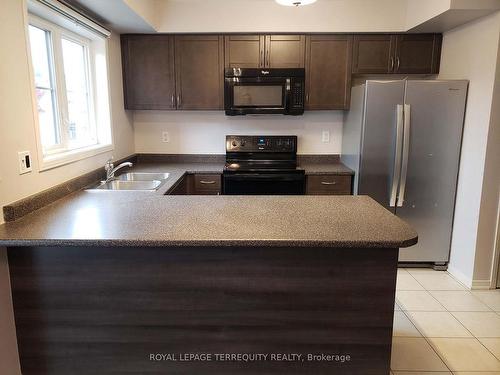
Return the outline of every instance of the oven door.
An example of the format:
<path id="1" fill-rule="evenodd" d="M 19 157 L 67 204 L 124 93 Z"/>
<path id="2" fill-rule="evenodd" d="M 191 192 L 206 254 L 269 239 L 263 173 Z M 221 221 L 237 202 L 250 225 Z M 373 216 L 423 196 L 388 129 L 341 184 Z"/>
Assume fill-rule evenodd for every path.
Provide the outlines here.
<path id="1" fill-rule="evenodd" d="M 288 112 L 290 92 L 290 79 L 281 77 L 225 77 L 225 111 L 227 115 L 262 114 L 285 114 Z"/>
<path id="2" fill-rule="evenodd" d="M 230 195 L 301 195 L 305 194 L 305 178 L 304 174 L 294 173 L 227 173 L 223 175 L 223 194 Z"/>

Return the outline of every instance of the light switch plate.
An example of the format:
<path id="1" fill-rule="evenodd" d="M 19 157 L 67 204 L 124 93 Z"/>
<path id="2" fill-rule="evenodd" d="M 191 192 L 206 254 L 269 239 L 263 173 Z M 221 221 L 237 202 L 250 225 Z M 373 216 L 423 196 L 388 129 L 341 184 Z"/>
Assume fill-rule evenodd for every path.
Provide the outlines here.
<path id="1" fill-rule="evenodd" d="M 168 143 L 170 141 L 169 134 L 167 131 L 163 131 L 165 132 L 162 132 L 162 140 L 164 143 Z"/>
<path id="2" fill-rule="evenodd" d="M 32 171 L 32 160 L 31 156 L 30 151 L 21 151 L 23 152 L 18 152 L 19 172 L 21 174 L 23 174 L 28 173 Z"/>
<path id="3" fill-rule="evenodd" d="M 325 143 L 329 143 L 330 141 L 330 131 L 326 130 L 325 129 L 322 133 L 322 142 Z"/>

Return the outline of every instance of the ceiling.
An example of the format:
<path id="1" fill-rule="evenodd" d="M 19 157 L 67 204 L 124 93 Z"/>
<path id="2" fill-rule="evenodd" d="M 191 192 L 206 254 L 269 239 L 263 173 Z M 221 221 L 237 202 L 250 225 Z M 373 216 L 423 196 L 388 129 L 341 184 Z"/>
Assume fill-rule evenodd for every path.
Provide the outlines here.
<path id="1" fill-rule="evenodd" d="M 64 2 L 82 10 L 101 23 L 119 33 L 151 33 L 155 32 L 176 33 L 231 32 L 414 32 L 443 32 L 491 13 L 500 10 L 500 0 L 319 0 L 314 4 L 297 8 L 280 6 L 273 0 L 64 0 Z"/>

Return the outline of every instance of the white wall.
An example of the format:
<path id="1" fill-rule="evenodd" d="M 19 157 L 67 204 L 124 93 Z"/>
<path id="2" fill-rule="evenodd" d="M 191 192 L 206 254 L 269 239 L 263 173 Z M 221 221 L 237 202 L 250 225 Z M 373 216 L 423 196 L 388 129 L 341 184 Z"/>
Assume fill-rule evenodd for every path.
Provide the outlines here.
<path id="1" fill-rule="evenodd" d="M 444 22 L 443 26 L 453 24 L 456 26 L 464 24 L 468 21 L 492 13 L 496 10 L 500 9 L 500 0 L 407 0 L 406 20 L 405 29 L 410 30 L 424 24 L 431 24 L 434 22 Z M 443 30 L 448 30 L 452 27 L 448 27 Z M 432 32 L 440 29 L 439 27 Z M 436 20 L 440 17 L 440 21 Z M 421 28 L 416 29 L 421 31 Z"/>
<path id="2" fill-rule="evenodd" d="M 451 0 L 451 9 L 475 9 L 477 10 L 482 9 L 498 9 L 498 6 L 500 6 L 500 0 Z M 444 0 L 439 0 L 442 1 Z"/>
<path id="3" fill-rule="evenodd" d="M 341 146 L 343 111 L 307 112 L 302 116 L 285 116 L 281 115 L 263 116 L 225 116 L 223 111 L 136 111 L 134 118 L 136 152 L 141 153 L 215 154 L 225 154 L 225 135 L 232 134 L 264 135 L 281 134 L 298 135 L 298 154 L 340 154 Z M 330 131 L 330 143 L 322 143 L 322 131 Z M 170 142 L 165 144 L 162 140 L 163 131 L 169 132 Z"/>
<path id="4" fill-rule="evenodd" d="M 497 270 L 491 270 L 491 266 L 494 262 L 496 239 L 495 233 L 498 226 L 500 203 L 500 40 L 499 43 L 496 73 L 493 94 L 491 115 L 486 150 L 481 204 L 478 229 L 474 273 L 474 278 L 475 284 L 479 287 L 482 285 L 481 280 L 488 282 L 490 277 L 495 278 Z M 500 14 L 499 16 L 499 28 L 500 30 Z"/>
<path id="5" fill-rule="evenodd" d="M 90 10 L 110 25 L 113 29 L 131 33 L 156 31 L 177 33 L 188 32 L 330 32 L 404 32 L 410 29 L 422 32 L 433 32 L 447 30 L 500 9 L 500 0 L 320 0 L 315 4 L 297 8 L 280 6 L 273 0 L 95 0 L 66 0 Z"/>
<path id="6" fill-rule="evenodd" d="M 158 10 L 161 8 L 164 1 L 160 0 L 124 0 L 124 3 L 130 8 L 137 14 L 141 16 L 148 24 L 152 25 L 155 29 L 159 28 L 161 14 Z M 86 0 L 83 0 L 82 4 L 85 4 Z"/>
<path id="7" fill-rule="evenodd" d="M 113 155 L 117 158 L 125 157 L 134 152 L 132 117 L 123 110 L 123 101 L 119 37 L 114 34 L 109 44 L 112 119 L 115 147 L 115 151 L 89 158 L 64 166 L 39 173 L 38 168 L 32 100 L 32 88 L 29 75 L 27 48 L 24 23 L 26 8 L 24 1 L 18 0 L 2 0 L 0 10 L 0 83 L 0 211 L 3 205 L 33 194 L 97 168 L 104 165 L 106 159 Z M 20 374 L 10 292 L 6 252 L 4 248 L 0 248 L 0 373 L 14 375 Z M 22 176 L 18 175 L 17 151 L 30 150 L 33 158 L 33 172 Z M 0 223 L 3 222 L 3 214 L 0 214 Z"/>
<path id="8" fill-rule="evenodd" d="M 494 225 L 491 221 L 491 212 L 485 209 L 485 205 L 494 205 L 495 214 L 498 203 L 498 179 L 496 198 L 490 191 L 485 195 L 482 190 L 488 189 L 494 181 L 494 176 L 484 174 L 489 132 L 495 121 L 492 117 L 492 104 L 497 112 L 500 101 L 492 99 L 498 66 L 498 55 L 500 24 L 500 12 L 496 13 L 450 31 L 444 34 L 440 78 L 445 79 L 469 79 L 470 83 L 464 130 L 461 160 L 450 262 L 450 271 L 469 286 L 480 286 L 489 282 L 489 275 L 493 250 L 494 232 Z M 481 242 L 481 248 L 477 246 Z M 480 221 L 481 216 L 485 219 Z"/>
<path id="9" fill-rule="evenodd" d="M 32 103 L 32 89 L 28 67 L 27 42 L 25 36 L 25 3 L 20 0 L 2 0 L 0 16 L 0 42 L 2 46 L 0 54 L 0 123 L 0 211 L 2 206 L 103 166 L 106 160 L 113 154 L 117 159 L 134 153 L 132 115 L 123 110 L 123 98 L 119 36 L 114 34 L 109 42 L 110 65 L 111 100 L 113 131 L 115 148 L 113 152 L 105 153 L 70 164 L 42 172 L 38 172 L 37 147 L 35 136 L 34 114 Z M 33 160 L 33 172 L 23 175 L 18 174 L 17 151 L 30 150 Z M 0 224 L 4 216 L 0 215 Z"/>
<path id="10" fill-rule="evenodd" d="M 410 29 L 422 23 L 427 21 L 432 18 L 437 16 L 442 13 L 446 11 L 450 8 L 451 0 L 407 0 L 406 20 L 405 25 L 406 29 Z"/>
<path id="11" fill-rule="evenodd" d="M 406 1 L 398 0 L 321 0 L 314 4 L 302 7 L 287 7 L 279 5 L 272 0 L 168 0 L 158 10 L 160 14 L 158 31 L 163 32 L 313 32 L 381 32 L 400 31 L 404 29 L 406 14 Z"/>

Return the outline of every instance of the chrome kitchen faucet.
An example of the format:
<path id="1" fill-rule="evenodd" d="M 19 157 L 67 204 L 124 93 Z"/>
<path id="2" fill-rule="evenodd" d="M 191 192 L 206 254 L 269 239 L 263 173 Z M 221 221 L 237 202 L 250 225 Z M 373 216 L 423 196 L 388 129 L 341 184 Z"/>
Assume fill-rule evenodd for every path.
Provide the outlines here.
<path id="1" fill-rule="evenodd" d="M 106 172 L 106 183 L 114 179 L 115 177 L 115 173 L 119 170 L 125 167 L 132 167 L 133 163 L 129 162 L 125 162 L 120 164 L 116 167 L 115 168 L 111 157 L 106 163 L 104 168 Z"/>

